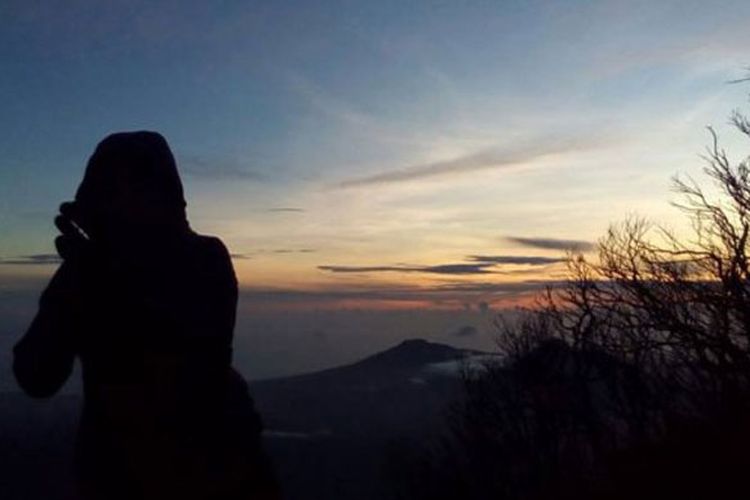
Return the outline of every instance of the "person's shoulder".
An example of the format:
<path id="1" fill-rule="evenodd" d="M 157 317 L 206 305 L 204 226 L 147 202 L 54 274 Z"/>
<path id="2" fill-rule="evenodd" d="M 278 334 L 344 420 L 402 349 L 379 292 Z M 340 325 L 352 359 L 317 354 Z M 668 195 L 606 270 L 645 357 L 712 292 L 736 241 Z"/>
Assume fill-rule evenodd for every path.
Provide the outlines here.
<path id="1" fill-rule="evenodd" d="M 220 238 L 216 236 L 193 233 L 192 238 L 194 244 L 201 252 L 205 252 L 207 254 L 212 254 L 216 256 L 220 256 L 229 257 L 229 252 L 226 246 Z"/>
<path id="2" fill-rule="evenodd" d="M 210 268 L 215 268 L 218 266 L 227 266 L 231 267 L 231 256 L 226 246 L 221 239 L 215 236 L 199 234 L 195 233 L 190 237 L 195 256 L 200 261 L 201 265 Z"/>

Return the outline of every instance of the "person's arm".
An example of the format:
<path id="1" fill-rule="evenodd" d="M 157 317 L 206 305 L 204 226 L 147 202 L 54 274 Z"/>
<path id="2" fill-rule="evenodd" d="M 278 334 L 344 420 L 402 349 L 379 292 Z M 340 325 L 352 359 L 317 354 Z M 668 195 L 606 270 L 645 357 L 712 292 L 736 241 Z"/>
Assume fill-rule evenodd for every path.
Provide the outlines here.
<path id="1" fill-rule="evenodd" d="M 200 271 L 196 281 L 196 286 L 192 286 L 185 304 L 189 304 L 181 318 L 187 341 L 192 343 L 204 361 L 203 365 L 207 376 L 213 372 L 217 375 L 228 370 L 231 363 L 233 332 L 235 326 L 238 291 L 237 281 L 227 249 L 218 238 L 202 237 L 201 246 Z"/>
<path id="2" fill-rule="evenodd" d="M 76 344 L 75 340 L 78 309 L 75 302 L 77 293 L 73 265 L 66 261 L 60 266 L 40 298 L 38 311 L 26 333 L 14 347 L 13 370 L 18 384 L 28 395 L 38 398 L 49 397 L 56 393 L 65 382 L 71 373 L 76 352 Z"/>
<path id="3" fill-rule="evenodd" d="M 42 398 L 51 396 L 59 390 L 71 373 L 78 346 L 77 337 L 81 322 L 84 282 L 91 273 L 91 248 L 87 238 L 76 226 L 75 220 L 80 218 L 75 203 L 67 202 L 60 206 L 60 214 L 55 219 L 55 224 L 62 234 L 55 239 L 56 250 L 64 260 L 53 276 L 40 298 L 38 311 L 26 333 L 14 347 L 13 371 L 19 385 L 29 396 Z"/>
<path id="4" fill-rule="evenodd" d="M 203 269 L 204 273 L 203 279 L 205 288 L 201 292 L 200 301 L 204 307 L 196 308 L 197 316 L 193 318 L 194 325 L 201 329 L 201 335 L 207 335 L 231 346 L 236 318 L 236 311 L 238 299 L 238 285 L 229 252 L 219 238 L 210 237 L 205 240 L 206 245 Z"/>
<path id="5" fill-rule="evenodd" d="M 161 280 L 150 287 L 148 293 L 140 296 L 144 306 L 150 310 L 152 317 L 163 323 L 175 336 L 171 336 L 171 344 L 162 344 L 155 351 L 151 365 L 157 380 L 165 381 L 163 403 L 165 412 L 176 412 L 181 420 L 200 420 L 218 414 L 231 372 L 231 348 L 237 300 L 237 284 L 228 251 L 218 238 L 198 236 L 189 243 L 190 247 L 185 253 L 183 279 L 175 281 Z"/>

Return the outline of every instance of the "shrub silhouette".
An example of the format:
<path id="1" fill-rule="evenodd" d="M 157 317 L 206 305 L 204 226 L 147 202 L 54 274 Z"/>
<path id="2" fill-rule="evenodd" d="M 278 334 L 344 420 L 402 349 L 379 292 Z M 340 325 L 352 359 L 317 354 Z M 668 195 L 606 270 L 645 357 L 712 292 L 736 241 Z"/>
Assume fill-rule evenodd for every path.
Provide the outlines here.
<path id="1" fill-rule="evenodd" d="M 742 473 L 749 461 L 744 454 L 750 439 L 750 264 L 748 255 L 750 231 L 750 160 L 733 164 L 719 144 L 716 133 L 709 128 L 712 141 L 706 152 L 704 173 L 715 189 L 711 190 L 690 178 L 674 177 L 673 186 L 680 199 L 675 204 L 691 222 L 691 233 L 682 236 L 635 216 L 611 227 L 599 242 L 597 259 L 569 253 L 566 284 L 546 290 L 536 305 L 514 318 L 499 316 L 496 322 L 502 362 L 465 374 L 465 395 L 450 413 L 449 430 L 428 448 L 407 454 L 400 464 L 413 472 L 407 480 L 397 481 L 397 496 L 401 498 L 663 498 L 667 497 L 718 498 L 742 486 Z M 731 122 L 750 139 L 750 120 L 735 111 Z"/>

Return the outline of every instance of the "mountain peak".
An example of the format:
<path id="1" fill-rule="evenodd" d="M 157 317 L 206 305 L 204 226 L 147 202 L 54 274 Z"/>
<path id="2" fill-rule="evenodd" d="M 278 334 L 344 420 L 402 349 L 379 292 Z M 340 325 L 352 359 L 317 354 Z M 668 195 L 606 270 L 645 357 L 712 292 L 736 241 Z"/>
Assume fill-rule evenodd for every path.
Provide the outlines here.
<path id="1" fill-rule="evenodd" d="M 372 366 L 375 365 L 391 368 L 408 368 L 421 366 L 432 363 L 437 363 L 461 358 L 465 354 L 464 350 L 459 349 L 443 344 L 431 342 L 419 338 L 406 340 L 391 348 L 369 357 L 356 364 L 361 366 L 366 365 Z"/>

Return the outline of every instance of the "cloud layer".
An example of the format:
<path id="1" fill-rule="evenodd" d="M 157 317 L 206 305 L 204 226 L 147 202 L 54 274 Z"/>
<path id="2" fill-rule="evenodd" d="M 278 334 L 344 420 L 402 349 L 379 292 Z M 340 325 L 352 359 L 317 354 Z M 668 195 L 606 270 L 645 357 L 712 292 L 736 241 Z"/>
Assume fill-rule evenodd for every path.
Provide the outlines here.
<path id="1" fill-rule="evenodd" d="M 595 244 L 591 242 L 582 240 L 561 239 L 542 237 L 520 237 L 510 236 L 505 238 L 509 241 L 526 247 L 549 250 L 560 250 L 564 251 L 569 250 L 586 252 L 595 249 Z"/>
<path id="2" fill-rule="evenodd" d="M 300 213 L 305 212 L 305 209 L 297 207 L 272 207 L 267 210 L 268 212 L 275 213 Z"/>
<path id="3" fill-rule="evenodd" d="M 546 137 L 538 138 L 517 144 L 508 145 L 504 147 L 485 150 L 447 160 L 415 165 L 399 169 L 391 170 L 376 174 L 348 179 L 339 183 L 338 187 L 344 188 L 357 187 L 417 180 L 432 177 L 453 174 L 462 174 L 486 169 L 505 168 L 532 162 L 549 155 L 575 152 L 587 150 L 600 146 L 603 142 L 601 137 L 591 136 L 581 137 Z"/>
<path id="4" fill-rule="evenodd" d="M 486 274 L 493 273 L 487 269 L 491 264 L 481 263 L 479 264 L 449 264 L 429 266 L 354 266 L 324 265 L 318 266 L 318 269 L 335 273 L 367 273 L 380 272 L 425 273 L 434 274 L 457 275 Z"/>
<path id="5" fill-rule="evenodd" d="M 29 255 L 23 255 L 14 257 L 7 259 L 0 259 L 0 264 L 15 265 L 53 265 L 61 263 L 62 259 L 56 254 L 31 254 Z"/>
<path id="6" fill-rule="evenodd" d="M 226 159 L 216 160 L 212 160 L 199 156 L 180 156 L 180 171 L 189 176 L 206 179 L 216 180 L 223 179 L 253 181 L 261 181 L 265 179 L 265 176 L 256 170 L 250 169 L 245 165 L 239 162 Z"/>
<path id="7" fill-rule="evenodd" d="M 467 257 L 467 259 L 475 262 L 479 262 L 489 264 L 503 264 L 518 265 L 541 266 L 557 263 L 564 261 L 564 258 L 557 258 L 537 256 L 532 256 L 486 255 L 471 255 Z"/>
<path id="8" fill-rule="evenodd" d="M 318 269 L 334 273 L 373 273 L 386 272 L 419 273 L 453 275 L 492 274 L 505 274 L 526 273 L 533 270 L 525 269 L 505 271 L 498 270 L 497 267 L 503 265 L 540 267 L 561 262 L 565 259 L 535 256 L 491 255 L 470 255 L 465 258 L 470 263 L 454 263 L 438 265 L 382 265 L 360 266 L 334 265 L 320 265 Z"/>
<path id="9" fill-rule="evenodd" d="M 383 285 L 330 286 L 314 290 L 280 289 L 257 287 L 243 287 L 240 292 L 248 298 L 260 302 L 277 302 L 282 303 L 315 299 L 320 300 L 330 300 L 353 299 L 410 301 L 415 300 L 448 300 L 465 301 L 467 297 L 496 297 L 513 296 L 540 291 L 548 287 L 556 287 L 565 283 L 564 281 L 548 280 L 526 280 L 519 282 L 473 282 L 447 283 L 430 287 L 397 286 Z"/>

